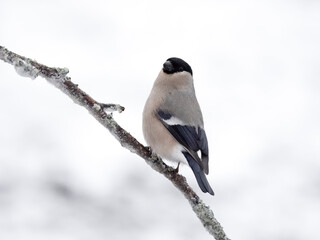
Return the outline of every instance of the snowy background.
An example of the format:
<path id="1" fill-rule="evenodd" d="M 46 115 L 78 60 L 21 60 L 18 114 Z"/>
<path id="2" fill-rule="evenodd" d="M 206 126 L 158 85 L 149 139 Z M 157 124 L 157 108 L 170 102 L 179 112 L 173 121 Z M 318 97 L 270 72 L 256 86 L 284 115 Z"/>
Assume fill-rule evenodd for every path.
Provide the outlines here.
<path id="1" fill-rule="evenodd" d="M 141 115 L 144 103 L 163 62 L 170 57 L 180 57 L 187 61 L 193 69 L 197 94 L 204 116 L 211 156 L 209 180 L 217 195 L 213 197 L 201 192 L 189 168 L 181 167 L 181 172 L 203 199 L 213 210 L 230 238 L 240 240 L 281 240 L 320 239 L 319 225 L 320 217 L 320 1 L 290 1 L 133 1 L 39 1 L 0 0 L 0 45 L 46 65 L 69 68 L 72 80 L 98 101 L 122 104 L 126 109 L 124 113 L 114 115 L 116 120 L 140 141 L 145 143 L 141 132 Z M 0 61 L 0 240 L 32 240 L 173 239 L 212 239 L 202 226 L 185 199 L 166 179 L 154 171 L 140 158 L 126 150 L 83 108 L 76 105 L 67 97 L 43 79 L 32 80 L 20 77 L 10 65 Z"/>

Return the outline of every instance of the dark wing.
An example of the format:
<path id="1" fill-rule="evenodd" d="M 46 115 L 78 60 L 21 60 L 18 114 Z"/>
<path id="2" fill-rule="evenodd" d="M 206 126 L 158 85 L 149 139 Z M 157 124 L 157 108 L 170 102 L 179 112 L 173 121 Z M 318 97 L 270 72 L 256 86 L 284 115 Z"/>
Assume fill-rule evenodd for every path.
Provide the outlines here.
<path id="1" fill-rule="evenodd" d="M 184 125 L 181 119 L 176 118 L 167 111 L 159 109 L 157 112 L 157 116 L 158 118 L 166 128 L 174 137 L 178 142 L 186 148 L 194 159 L 203 170 L 208 175 L 208 144 L 206 134 L 203 128 L 199 126 L 197 128 L 194 126 Z M 197 153 L 200 149 L 201 153 L 201 160 Z"/>

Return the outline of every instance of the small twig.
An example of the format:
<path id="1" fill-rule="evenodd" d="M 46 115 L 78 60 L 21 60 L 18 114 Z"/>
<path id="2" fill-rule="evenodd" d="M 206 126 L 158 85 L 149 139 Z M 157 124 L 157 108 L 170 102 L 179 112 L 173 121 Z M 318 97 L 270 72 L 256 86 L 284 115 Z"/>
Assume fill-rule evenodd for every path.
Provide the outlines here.
<path id="1" fill-rule="evenodd" d="M 153 154 L 149 148 L 144 146 L 140 143 L 129 133 L 120 126 L 117 123 L 112 117 L 112 115 L 107 113 L 115 111 L 122 112 L 125 108 L 117 104 L 103 104 L 96 101 L 86 93 L 79 88 L 78 85 L 71 82 L 71 78 L 67 76 L 69 71 L 65 68 L 51 68 L 37 62 L 14 53 L 0 46 L 0 59 L 14 66 L 18 74 L 22 76 L 34 79 L 38 76 L 42 77 L 58 88 L 72 99 L 76 103 L 84 107 L 105 127 L 110 131 L 121 144 L 124 147 L 143 158 L 153 169 L 162 174 L 172 182 L 183 194 L 189 202 L 193 210 L 209 233 L 217 240 L 227 240 L 229 239 L 224 232 L 222 227 L 218 221 L 216 220 L 212 211 L 199 197 L 191 188 L 187 183 L 185 178 L 174 169 L 166 165 L 157 155 Z"/>
<path id="2" fill-rule="evenodd" d="M 100 103 L 101 108 L 105 111 L 108 112 L 112 112 L 116 111 L 120 113 L 126 109 L 122 106 L 118 104 L 106 104 Z"/>

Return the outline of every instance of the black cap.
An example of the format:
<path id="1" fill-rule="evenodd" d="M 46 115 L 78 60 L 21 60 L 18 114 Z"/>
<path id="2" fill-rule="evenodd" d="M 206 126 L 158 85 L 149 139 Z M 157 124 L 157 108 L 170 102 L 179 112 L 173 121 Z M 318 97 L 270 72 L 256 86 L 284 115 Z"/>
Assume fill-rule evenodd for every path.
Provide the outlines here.
<path id="1" fill-rule="evenodd" d="M 183 60 L 179 58 L 173 57 L 168 59 L 167 60 L 163 65 L 163 71 L 168 74 L 172 74 L 177 72 L 181 72 L 185 71 L 188 72 L 192 75 L 193 75 L 192 70 L 189 64 L 187 63 Z"/>

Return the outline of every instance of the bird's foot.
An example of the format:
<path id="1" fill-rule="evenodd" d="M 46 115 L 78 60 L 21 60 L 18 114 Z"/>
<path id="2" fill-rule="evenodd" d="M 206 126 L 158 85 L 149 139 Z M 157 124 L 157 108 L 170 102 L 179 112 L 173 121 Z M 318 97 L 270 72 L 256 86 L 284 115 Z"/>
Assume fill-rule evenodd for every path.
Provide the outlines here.
<path id="1" fill-rule="evenodd" d="M 174 170 L 175 173 L 177 174 L 179 171 L 180 162 L 178 162 L 178 164 L 176 168 Z"/>

